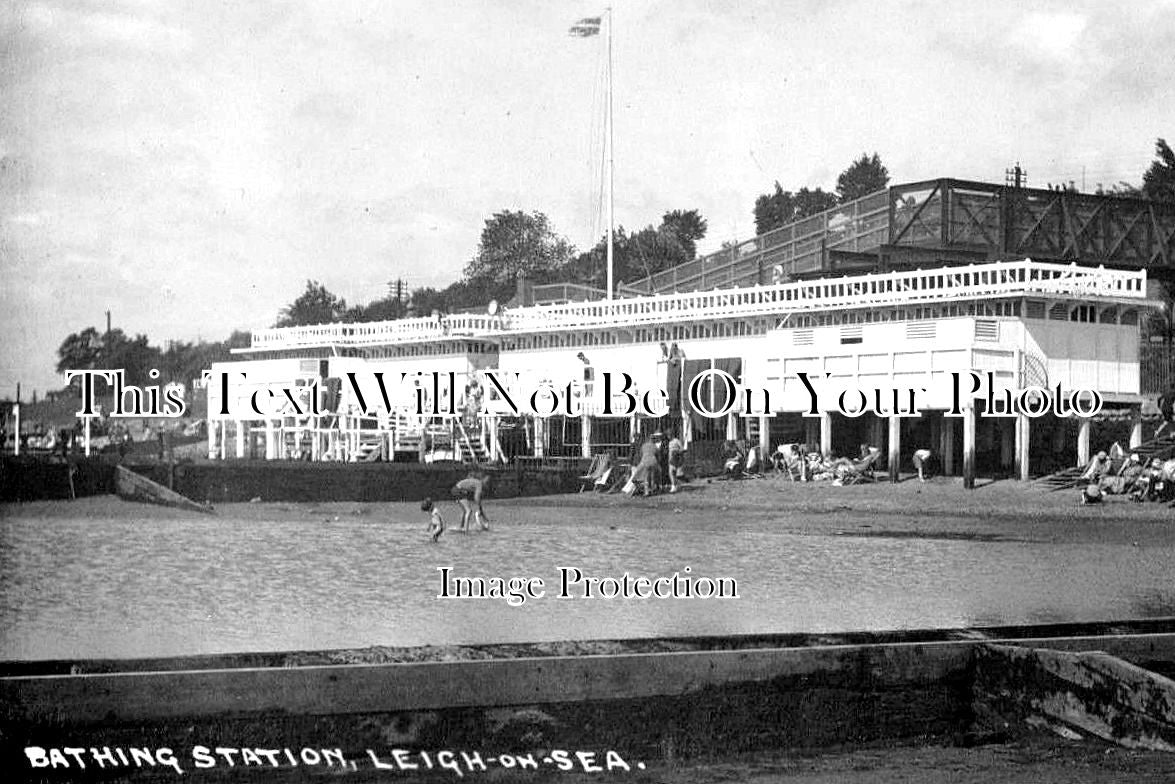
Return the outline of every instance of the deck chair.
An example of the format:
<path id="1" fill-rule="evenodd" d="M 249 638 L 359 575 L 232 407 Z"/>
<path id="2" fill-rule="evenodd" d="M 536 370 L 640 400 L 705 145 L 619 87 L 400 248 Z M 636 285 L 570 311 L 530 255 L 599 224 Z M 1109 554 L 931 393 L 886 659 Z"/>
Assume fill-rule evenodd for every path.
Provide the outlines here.
<path id="1" fill-rule="evenodd" d="M 611 463 L 611 453 L 598 454 L 593 456 L 587 472 L 577 478 L 581 484 L 579 492 L 583 492 L 587 489 L 594 486 L 609 468 Z"/>
<path id="2" fill-rule="evenodd" d="M 752 447 L 747 450 L 747 454 L 742 471 L 743 478 L 763 478 L 762 469 L 759 459 L 759 451 L 758 447 Z"/>
<path id="3" fill-rule="evenodd" d="M 626 484 L 631 476 L 632 470 L 630 466 L 624 463 L 613 463 L 595 484 L 595 491 L 607 494 L 619 492 Z"/>
<path id="4" fill-rule="evenodd" d="M 876 481 L 875 468 L 881 456 L 880 449 L 871 447 L 868 456 L 854 462 L 845 468 L 843 474 L 840 478 L 842 485 L 852 485 Z"/>

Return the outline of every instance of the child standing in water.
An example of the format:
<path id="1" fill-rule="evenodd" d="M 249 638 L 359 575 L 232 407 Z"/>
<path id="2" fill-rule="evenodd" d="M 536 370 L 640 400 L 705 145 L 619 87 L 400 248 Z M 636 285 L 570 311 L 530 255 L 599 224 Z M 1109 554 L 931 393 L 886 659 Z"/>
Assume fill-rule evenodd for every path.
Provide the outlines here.
<path id="1" fill-rule="evenodd" d="M 421 503 L 421 510 L 426 513 L 431 513 L 427 531 L 431 538 L 431 542 L 436 542 L 443 532 L 445 527 L 443 518 L 438 510 L 434 505 L 430 498 L 425 498 Z"/>

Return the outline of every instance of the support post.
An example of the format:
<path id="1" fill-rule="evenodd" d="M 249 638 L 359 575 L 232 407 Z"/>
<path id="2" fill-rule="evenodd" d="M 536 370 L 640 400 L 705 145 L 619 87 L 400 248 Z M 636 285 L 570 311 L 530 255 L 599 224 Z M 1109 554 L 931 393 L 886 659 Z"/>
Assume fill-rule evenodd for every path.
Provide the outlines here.
<path id="1" fill-rule="evenodd" d="M 591 458 L 592 454 L 591 449 L 591 416 L 585 411 L 581 416 L 581 457 L 587 458 Z"/>
<path id="2" fill-rule="evenodd" d="M 534 456 L 540 458 L 545 457 L 546 429 L 547 418 L 535 416 L 534 421 L 534 426 L 533 449 Z"/>
<path id="3" fill-rule="evenodd" d="M 811 449 L 818 447 L 821 441 L 820 434 L 821 421 L 815 417 L 803 417 L 804 429 L 804 441 L 808 448 Z"/>
<path id="4" fill-rule="evenodd" d="M 891 483 L 898 483 L 900 476 L 901 424 L 901 417 L 892 414 L 889 418 L 888 447 L 888 475 Z"/>
<path id="5" fill-rule="evenodd" d="M 963 412 L 963 484 L 965 489 L 973 489 L 975 484 L 976 432 L 975 408 L 972 401 L 968 401 L 968 405 Z"/>
<path id="6" fill-rule="evenodd" d="M 85 456 L 88 457 L 91 455 L 91 440 L 92 430 L 91 426 L 92 418 L 87 416 L 84 422 Z M 19 423 L 19 407 L 18 409 L 16 443 L 16 454 L 19 455 L 20 430 Z"/>
<path id="7" fill-rule="evenodd" d="M 1030 476 L 1030 463 L 1029 459 L 1030 439 L 1030 429 L 1031 419 L 1024 414 L 1018 414 L 1015 421 L 1015 463 L 1014 470 L 1020 481 L 1027 481 Z"/>
<path id="8" fill-rule="evenodd" d="M 245 448 L 243 422 L 239 419 L 234 420 L 234 428 L 236 455 L 238 459 L 244 458 Z"/>
<path id="9" fill-rule="evenodd" d="M 276 434 L 273 420 L 267 418 L 265 421 L 265 460 L 275 460 L 279 458 L 278 450 L 276 440 Z"/>
<path id="10" fill-rule="evenodd" d="M 822 412 L 820 415 L 820 450 L 822 455 L 826 458 L 831 457 L 832 447 L 832 415 L 828 412 Z"/>
<path id="11" fill-rule="evenodd" d="M 759 448 L 761 465 L 765 465 L 770 455 L 770 417 L 765 415 L 759 418 Z"/>
<path id="12" fill-rule="evenodd" d="M 1016 430 L 1018 426 L 1018 418 L 1013 420 L 1005 419 L 997 419 L 1000 442 L 1000 465 L 1003 470 L 1012 470 L 1015 464 L 1015 443 L 1017 439 Z"/>
<path id="13" fill-rule="evenodd" d="M 501 462 L 501 454 L 498 436 L 498 416 L 492 416 L 489 422 L 489 435 L 490 447 L 489 451 L 490 461 L 493 463 Z"/>
<path id="14" fill-rule="evenodd" d="M 1090 461 L 1091 456 L 1090 451 L 1091 425 L 1090 419 L 1079 419 L 1079 424 L 1077 440 L 1077 465 L 1080 467 L 1086 466 Z"/>
<path id="15" fill-rule="evenodd" d="M 207 432 L 208 452 L 208 458 L 212 460 L 217 458 L 217 434 L 218 420 L 208 419 L 206 428 Z"/>
<path id="16" fill-rule="evenodd" d="M 942 416 L 939 443 L 939 451 L 943 473 L 947 476 L 955 476 L 954 452 L 956 421 L 954 417 Z"/>

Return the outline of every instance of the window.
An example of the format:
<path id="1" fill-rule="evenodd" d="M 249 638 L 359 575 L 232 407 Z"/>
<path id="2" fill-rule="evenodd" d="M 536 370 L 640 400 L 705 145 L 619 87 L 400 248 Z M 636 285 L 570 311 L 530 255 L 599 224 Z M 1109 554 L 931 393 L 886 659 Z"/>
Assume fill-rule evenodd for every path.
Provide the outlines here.
<path id="1" fill-rule="evenodd" d="M 852 326 L 842 326 L 840 332 L 840 340 L 841 344 L 859 344 L 863 342 L 863 327 L 857 325 Z"/>

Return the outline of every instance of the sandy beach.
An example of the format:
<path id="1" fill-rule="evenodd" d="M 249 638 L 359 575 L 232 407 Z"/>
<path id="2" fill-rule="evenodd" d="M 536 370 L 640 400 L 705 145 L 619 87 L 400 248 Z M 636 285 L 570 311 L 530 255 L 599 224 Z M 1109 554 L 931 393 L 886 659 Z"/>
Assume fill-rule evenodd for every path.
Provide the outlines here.
<path id="1" fill-rule="evenodd" d="M 507 531 L 513 522 L 555 527 L 568 526 L 640 528 L 671 531 L 676 529 L 732 532 L 763 529 L 812 536 L 905 537 L 1006 541 L 1126 544 L 1165 546 L 1175 542 L 1175 510 L 1165 504 L 1131 502 L 1123 497 L 1108 497 L 1101 505 L 1081 506 L 1077 490 L 1049 491 L 1034 484 L 1005 480 L 981 480 L 975 490 L 964 489 L 960 480 L 942 477 L 921 483 L 911 477 L 895 485 L 883 482 L 841 488 L 826 482 L 801 483 L 770 477 L 735 481 L 701 479 L 682 486 L 681 493 L 632 498 L 619 494 L 578 493 L 486 500 L 498 525 Z M 296 503 L 262 502 L 218 505 L 218 515 L 235 520 L 332 522 L 347 517 L 400 519 L 420 512 L 416 503 Z M 43 519 L 142 515 L 147 508 L 154 519 L 201 519 L 193 513 L 162 507 L 143 507 L 108 495 L 68 501 L 50 501 L 0 505 L 0 515 Z M 457 505 L 446 502 L 451 514 Z"/>

